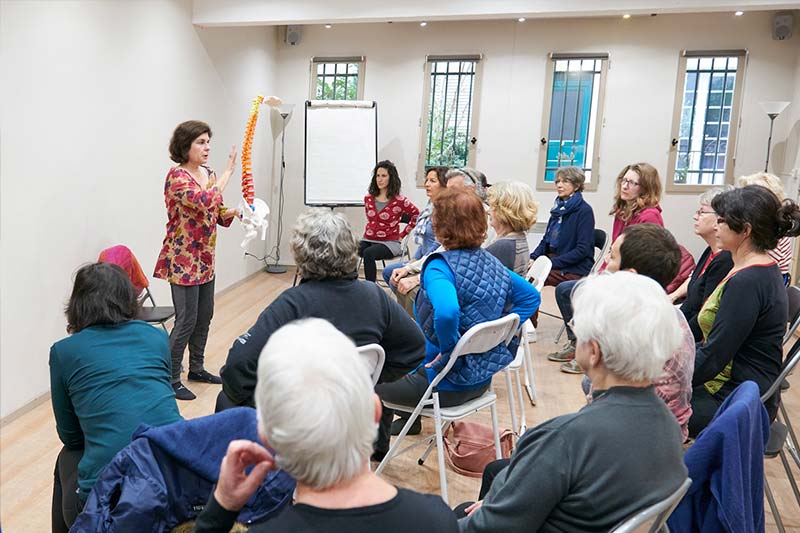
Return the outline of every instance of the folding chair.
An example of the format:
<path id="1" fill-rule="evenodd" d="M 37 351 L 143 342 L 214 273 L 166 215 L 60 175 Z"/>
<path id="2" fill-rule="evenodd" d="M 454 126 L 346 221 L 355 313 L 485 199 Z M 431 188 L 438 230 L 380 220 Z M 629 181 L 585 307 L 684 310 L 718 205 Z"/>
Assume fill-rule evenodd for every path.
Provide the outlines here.
<path id="1" fill-rule="evenodd" d="M 408 420 L 383 460 L 375 471 L 379 475 L 392 458 L 424 444 L 429 446 L 418 461 L 421 466 L 435 444 L 437 451 L 441 489 L 443 501 L 448 502 L 443 442 L 443 436 L 450 424 L 488 407 L 491 412 L 496 458 L 501 459 L 501 453 L 496 405 L 496 396 L 492 388 L 481 396 L 458 406 L 444 408 L 440 407 L 438 385 L 451 369 L 459 357 L 474 354 L 482 354 L 501 344 L 508 344 L 517 333 L 519 318 L 518 314 L 512 313 L 499 319 L 478 324 L 469 329 L 460 339 L 453 350 L 445 366 L 432 381 L 416 407 L 402 405 L 384 401 L 384 405 L 389 409 L 410 413 Z M 434 418 L 435 435 L 407 447 L 399 451 L 400 445 L 419 415 Z"/>
<path id="2" fill-rule="evenodd" d="M 149 280 L 144 274 L 138 261 L 130 249 L 123 245 L 116 245 L 101 251 L 97 261 L 115 264 L 120 267 L 126 272 L 139 293 L 138 298 L 139 308 L 136 318 L 151 324 L 158 324 L 168 333 L 165 323 L 176 314 L 173 306 L 158 306 L 149 290 Z M 150 306 L 144 306 L 146 300 L 150 301 Z"/>
<path id="3" fill-rule="evenodd" d="M 529 324 L 527 320 L 523 325 L 519 334 L 520 340 L 515 359 L 504 369 L 513 431 L 520 438 L 527 428 L 522 383 L 520 376 L 520 369 L 525 370 L 525 383 L 532 405 L 536 406 L 536 392 L 533 377 L 533 370 L 529 343 L 524 341 Z M 520 410 L 519 425 L 517 424 L 516 407 L 517 400 Z M 516 388 L 512 387 L 512 373 L 514 377 Z"/>
<path id="4" fill-rule="evenodd" d="M 394 262 L 400 261 L 409 262 L 411 261 L 411 254 L 409 248 L 409 241 L 412 235 L 411 232 L 403 238 L 400 243 L 401 245 L 401 249 L 400 254 L 391 258 L 380 260 L 384 269 L 387 265 L 387 261 Z M 359 262 L 357 268 L 357 272 L 360 272 L 363 262 L 363 258 L 359 256 Z M 375 282 L 385 286 L 385 283 L 380 275 L 379 275 Z"/>
<path id="5" fill-rule="evenodd" d="M 534 261 L 526 274 L 526 279 L 541 293 L 547 278 L 552 268 L 552 261 L 547 256 L 541 256 Z M 531 325 L 525 338 L 529 342 L 536 342 L 537 338 L 537 332 Z"/>
<path id="6" fill-rule="evenodd" d="M 638 512 L 613 529 L 610 533 L 656 533 L 662 530 L 665 526 L 667 520 L 675 508 L 691 486 L 692 480 L 687 478 L 679 488 L 672 494 L 663 500 L 656 503 Z"/>
<path id="7" fill-rule="evenodd" d="M 357 349 L 359 353 L 364 359 L 371 374 L 373 386 L 377 384 L 385 362 L 385 351 L 379 344 L 374 343 L 358 347 Z"/>
<path id="8" fill-rule="evenodd" d="M 604 230 L 598 229 L 594 229 L 594 244 L 596 251 L 595 262 L 590 271 L 590 275 L 597 272 L 603 264 L 611 244 L 607 234 Z M 566 328 L 565 324 L 562 324 L 556 337 L 554 342 L 558 343 Z M 563 321 L 563 317 L 545 312 L 540 310 L 540 313 Z"/>

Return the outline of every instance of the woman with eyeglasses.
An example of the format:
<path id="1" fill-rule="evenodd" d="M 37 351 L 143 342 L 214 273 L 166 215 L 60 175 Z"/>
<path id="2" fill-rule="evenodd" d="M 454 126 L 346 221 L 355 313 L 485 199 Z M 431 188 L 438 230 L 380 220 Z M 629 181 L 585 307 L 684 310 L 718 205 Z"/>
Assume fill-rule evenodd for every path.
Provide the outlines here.
<path id="1" fill-rule="evenodd" d="M 734 265 L 729 251 L 720 249 L 716 239 L 716 220 L 717 216 L 711 205 L 712 200 L 719 195 L 734 188 L 731 186 L 710 188 L 699 197 L 699 208 L 694 214 L 694 232 L 707 243 L 707 247 L 700 256 L 692 275 L 677 289 L 669 294 L 671 301 L 675 302 L 684 299 L 680 308 L 688 322 L 696 341 L 702 340 L 702 333 L 697 322 L 697 315 L 702 305 Z"/>
<path id="2" fill-rule="evenodd" d="M 718 247 L 731 253 L 733 264 L 731 271 L 717 286 L 702 306 L 696 319 L 703 334 L 703 341 L 697 344 L 693 379 L 692 416 L 689 422 L 689 435 L 695 436 L 708 425 L 719 407 L 731 392 L 744 381 L 754 381 L 763 395 L 780 374 L 783 356 L 782 341 L 786 326 L 788 310 L 787 295 L 779 267 L 768 254 L 782 237 L 800 235 L 800 207 L 791 200 L 780 201 L 772 192 L 762 186 L 748 186 L 719 194 L 710 203 L 716 214 L 716 240 Z M 773 419 L 777 411 L 778 397 L 774 396 L 764 404 Z"/>

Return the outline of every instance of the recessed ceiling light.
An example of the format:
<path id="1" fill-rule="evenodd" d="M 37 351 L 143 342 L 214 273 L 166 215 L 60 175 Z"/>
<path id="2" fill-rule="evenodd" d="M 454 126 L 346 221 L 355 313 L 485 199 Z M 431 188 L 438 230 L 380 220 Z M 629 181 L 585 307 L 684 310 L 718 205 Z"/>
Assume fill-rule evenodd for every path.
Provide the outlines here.
<path id="1" fill-rule="evenodd" d="M 745 13 L 742 11 L 736 11 L 735 14 L 735 16 L 741 16 Z"/>
<path id="2" fill-rule="evenodd" d="M 624 14 L 622 18 L 625 19 L 630 19 L 631 17 L 631 15 L 629 14 Z"/>
<path id="3" fill-rule="evenodd" d="M 526 20 L 527 19 L 523 17 L 519 17 L 521 18 L 518 18 L 518 22 L 525 22 Z"/>
<path id="4" fill-rule="evenodd" d="M 427 22 L 423 21 L 424 22 L 420 22 L 420 26 L 423 27 L 427 26 Z"/>
<path id="5" fill-rule="evenodd" d="M 333 28 L 332 27 L 332 25 L 330 24 L 325 24 L 324 28 L 325 27 L 327 29 Z"/>

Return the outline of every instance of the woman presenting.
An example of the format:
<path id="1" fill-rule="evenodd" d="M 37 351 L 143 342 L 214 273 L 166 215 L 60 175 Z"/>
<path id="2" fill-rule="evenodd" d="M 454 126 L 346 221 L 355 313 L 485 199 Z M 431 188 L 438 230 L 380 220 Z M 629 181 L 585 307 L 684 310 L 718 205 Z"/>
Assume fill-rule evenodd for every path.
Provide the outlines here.
<path id="1" fill-rule="evenodd" d="M 237 210 L 224 207 L 222 194 L 233 172 L 236 156 L 236 147 L 232 148 L 225 171 L 219 178 L 207 164 L 210 150 L 211 129 L 206 123 L 199 121 L 187 121 L 176 126 L 169 146 L 170 158 L 179 165 L 169 170 L 166 177 L 164 193 L 168 217 L 164 241 L 153 276 L 169 281 L 175 313 L 175 324 L 170 335 L 171 379 L 178 400 L 193 400 L 196 396 L 181 383 L 180 376 L 184 350 L 189 345 L 189 381 L 219 384 L 222 380 L 204 369 L 204 352 L 214 305 L 214 256 L 217 223 L 227 228 L 238 214 Z"/>

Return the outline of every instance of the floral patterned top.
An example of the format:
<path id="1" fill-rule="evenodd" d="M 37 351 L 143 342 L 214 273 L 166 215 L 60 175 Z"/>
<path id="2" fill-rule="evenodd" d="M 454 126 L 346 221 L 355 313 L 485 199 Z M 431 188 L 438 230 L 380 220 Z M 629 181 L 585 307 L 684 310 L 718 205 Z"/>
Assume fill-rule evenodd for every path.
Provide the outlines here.
<path id="1" fill-rule="evenodd" d="M 390 199 L 382 209 L 377 209 L 375 197 L 369 194 L 364 197 L 365 210 L 367 222 L 363 239 L 374 241 L 398 241 L 406 236 L 415 226 L 419 212 L 418 208 L 406 197 L 400 194 Z M 405 213 L 410 219 L 401 232 L 400 230 L 401 218 Z"/>
<path id="2" fill-rule="evenodd" d="M 203 166 L 210 176 L 206 188 L 201 187 L 188 171 L 178 167 L 170 169 L 166 177 L 164 192 L 168 217 L 165 239 L 155 267 L 154 277 L 166 280 L 172 284 L 188 286 L 204 284 L 214 279 L 214 253 L 216 241 L 216 224 L 229 227 L 235 214 L 222 205 L 223 197 L 216 185 L 216 175 L 212 169 Z"/>

